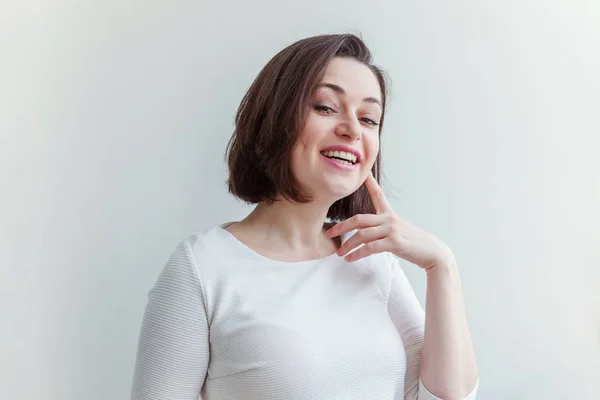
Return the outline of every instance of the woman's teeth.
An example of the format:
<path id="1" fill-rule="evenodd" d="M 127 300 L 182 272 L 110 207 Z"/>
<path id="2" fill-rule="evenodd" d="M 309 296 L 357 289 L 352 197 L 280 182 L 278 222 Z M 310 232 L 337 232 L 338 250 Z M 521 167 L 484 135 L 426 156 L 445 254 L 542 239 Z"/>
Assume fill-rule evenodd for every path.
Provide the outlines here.
<path id="1" fill-rule="evenodd" d="M 354 165 L 352 164 L 356 163 L 357 157 L 353 154 L 348 152 L 342 151 L 324 151 L 320 153 L 329 158 L 334 158 L 339 162 L 343 164 Z"/>

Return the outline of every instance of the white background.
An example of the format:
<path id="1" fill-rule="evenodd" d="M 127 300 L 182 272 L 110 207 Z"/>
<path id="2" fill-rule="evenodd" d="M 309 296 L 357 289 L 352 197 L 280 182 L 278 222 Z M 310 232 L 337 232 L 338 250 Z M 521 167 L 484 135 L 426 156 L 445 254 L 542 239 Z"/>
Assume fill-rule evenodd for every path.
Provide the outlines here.
<path id="1" fill-rule="evenodd" d="M 1 1 L 0 23 L 0 397 L 4 399 L 126 399 L 129 395 L 139 329 L 147 293 L 178 241 L 213 224 L 242 218 L 249 210 L 226 192 L 223 154 L 242 95 L 262 66 L 280 49 L 307 35 L 338 32 L 361 33 L 393 80 L 393 95 L 383 135 L 384 186 L 397 213 L 439 236 L 452 247 L 460 263 L 466 300 L 481 372 L 480 400 L 600 398 L 600 107 L 600 5 L 597 1 L 533 0 L 439 2 L 342 0 L 318 1 L 72 1 Z M 405 270 L 423 300 L 425 276 L 408 263 Z"/>

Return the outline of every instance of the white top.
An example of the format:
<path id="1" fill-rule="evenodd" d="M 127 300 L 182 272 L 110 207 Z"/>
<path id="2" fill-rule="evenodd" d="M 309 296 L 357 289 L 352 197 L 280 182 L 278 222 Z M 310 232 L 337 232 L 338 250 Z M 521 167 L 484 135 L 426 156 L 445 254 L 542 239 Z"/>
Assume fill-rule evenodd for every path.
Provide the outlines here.
<path id="1" fill-rule="evenodd" d="M 391 253 L 380 253 L 351 263 L 334 254 L 318 259 L 299 262 L 285 262 L 268 259 L 249 248 L 224 229 L 224 223 L 182 241 L 171 256 L 150 293 L 142 325 L 132 391 L 132 399 L 225 400 L 402 400 L 440 400 L 425 389 L 419 378 L 419 363 L 424 331 L 424 312 L 396 258 Z M 476 389 L 465 399 L 474 400 Z"/>

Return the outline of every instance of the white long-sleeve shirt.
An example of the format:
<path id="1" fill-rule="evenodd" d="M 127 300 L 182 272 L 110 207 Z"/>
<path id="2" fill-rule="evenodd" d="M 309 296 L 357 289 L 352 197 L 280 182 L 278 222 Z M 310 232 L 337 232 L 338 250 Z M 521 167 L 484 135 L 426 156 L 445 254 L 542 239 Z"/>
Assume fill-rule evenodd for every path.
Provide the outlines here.
<path id="1" fill-rule="evenodd" d="M 318 259 L 299 262 L 281 262 L 264 257 L 243 244 L 219 224 L 202 233 L 194 234 L 179 244 L 151 290 L 142 325 L 132 391 L 132 400 L 155 400 L 309 400 L 439 400 L 424 387 L 418 374 L 424 329 L 424 312 L 396 258 L 391 253 L 380 253 L 351 263 L 334 254 Z M 477 387 L 466 399 L 474 400 Z"/>

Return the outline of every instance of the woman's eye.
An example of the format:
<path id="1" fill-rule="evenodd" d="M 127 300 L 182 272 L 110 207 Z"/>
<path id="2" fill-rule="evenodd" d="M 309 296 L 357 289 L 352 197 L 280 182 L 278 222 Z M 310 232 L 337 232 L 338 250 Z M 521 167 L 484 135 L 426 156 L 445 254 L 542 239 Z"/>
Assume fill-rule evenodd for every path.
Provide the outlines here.
<path id="1" fill-rule="evenodd" d="M 360 119 L 370 125 L 375 126 L 379 125 L 380 124 L 375 121 L 369 118 L 365 118 L 367 117 Z"/>
<path id="2" fill-rule="evenodd" d="M 330 114 L 335 113 L 335 110 L 327 105 L 318 104 L 314 106 L 314 109 L 319 112 L 322 112 L 326 114 Z M 371 126 L 377 126 L 380 124 L 370 118 L 364 117 L 359 119 Z"/>
<path id="3" fill-rule="evenodd" d="M 334 111 L 332 108 L 325 105 L 322 105 L 318 104 L 314 106 L 315 110 L 322 112 L 330 113 Z"/>

